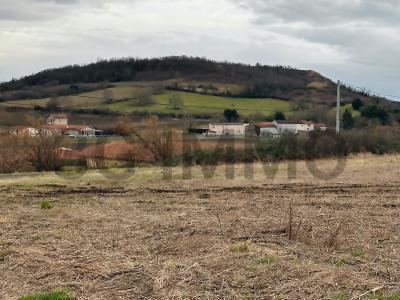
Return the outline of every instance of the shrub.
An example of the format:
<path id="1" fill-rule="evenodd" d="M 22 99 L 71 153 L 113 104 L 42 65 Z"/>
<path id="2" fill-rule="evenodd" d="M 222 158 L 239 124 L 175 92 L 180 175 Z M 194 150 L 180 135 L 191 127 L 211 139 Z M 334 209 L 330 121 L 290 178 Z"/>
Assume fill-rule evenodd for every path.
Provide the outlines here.
<path id="1" fill-rule="evenodd" d="M 286 117 L 284 113 L 279 111 L 275 113 L 274 119 L 277 120 L 286 120 Z"/>
<path id="2" fill-rule="evenodd" d="M 27 170 L 27 160 L 26 151 L 24 151 L 24 148 L 18 140 L 17 138 L 5 136 L 0 138 L 0 173 L 12 173 L 18 171 Z"/>
<path id="3" fill-rule="evenodd" d="M 389 123 L 389 121 L 390 117 L 387 111 L 383 108 L 379 106 L 375 105 L 368 105 L 370 106 L 366 106 L 361 109 L 361 115 L 366 118 L 371 119 L 378 119 L 381 123 L 385 125 Z"/>
<path id="4" fill-rule="evenodd" d="M 352 102 L 352 106 L 354 110 L 359 110 L 364 104 L 362 100 L 358 98 L 354 99 Z"/>
<path id="5" fill-rule="evenodd" d="M 237 110 L 235 109 L 225 109 L 223 114 L 226 121 L 230 122 L 234 122 L 238 120 L 239 119 L 239 115 Z"/>
<path id="6" fill-rule="evenodd" d="M 57 290 L 47 293 L 41 293 L 30 295 L 24 296 L 17 299 L 19 300 L 71 300 L 73 299 L 69 292 L 58 290 Z"/>
<path id="7" fill-rule="evenodd" d="M 114 129 L 113 132 L 118 135 L 125 136 L 129 136 L 133 134 L 134 134 L 134 130 L 135 132 L 131 119 L 126 115 L 119 120 Z"/>
<path id="8" fill-rule="evenodd" d="M 46 201 L 42 201 L 41 204 L 41 209 L 46 210 L 53 208 L 53 206 L 50 201 L 44 200 Z"/>

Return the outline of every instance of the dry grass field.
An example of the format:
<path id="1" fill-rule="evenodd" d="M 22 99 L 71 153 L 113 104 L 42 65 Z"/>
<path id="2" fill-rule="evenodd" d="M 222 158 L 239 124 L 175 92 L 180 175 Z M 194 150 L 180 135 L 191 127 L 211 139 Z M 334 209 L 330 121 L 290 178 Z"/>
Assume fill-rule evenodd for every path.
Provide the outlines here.
<path id="1" fill-rule="evenodd" d="M 296 178 L 288 179 L 286 167 L 282 162 L 274 180 L 265 178 L 259 165 L 254 168 L 254 180 L 244 179 L 242 166 L 236 166 L 235 180 L 224 179 L 224 167 L 217 167 L 214 179 L 204 179 L 199 168 L 193 169 L 191 180 L 180 180 L 181 168 L 172 169 L 174 180 L 161 180 L 163 170 L 154 168 L 139 169 L 131 178 L 111 180 L 92 170 L 73 182 L 52 174 L 20 174 L 0 177 L 0 299 L 16 299 L 23 295 L 60 289 L 71 291 L 76 299 L 399 299 L 400 279 L 400 213 L 399 182 L 400 156 L 367 156 L 350 157 L 343 173 L 339 177 L 326 181 L 316 179 L 307 169 L 303 162 L 297 163 Z M 321 169 L 332 168 L 334 161 L 327 160 L 317 162 Z"/>

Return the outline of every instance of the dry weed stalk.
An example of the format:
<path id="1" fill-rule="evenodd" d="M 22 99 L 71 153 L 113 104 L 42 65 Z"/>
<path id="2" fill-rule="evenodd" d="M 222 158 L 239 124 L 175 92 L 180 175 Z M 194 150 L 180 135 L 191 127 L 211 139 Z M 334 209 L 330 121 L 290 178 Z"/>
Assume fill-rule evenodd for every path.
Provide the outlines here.
<path id="1" fill-rule="evenodd" d="M 224 233 L 223 230 L 220 216 L 219 209 L 220 208 L 216 207 L 216 213 L 219 225 L 220 231 L 222 236 L 224 237 Z"/>

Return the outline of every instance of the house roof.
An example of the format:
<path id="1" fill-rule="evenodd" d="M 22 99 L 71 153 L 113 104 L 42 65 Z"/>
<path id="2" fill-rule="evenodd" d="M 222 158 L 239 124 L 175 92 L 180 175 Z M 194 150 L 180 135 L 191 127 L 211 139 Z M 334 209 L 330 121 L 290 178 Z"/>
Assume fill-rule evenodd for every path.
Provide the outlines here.
<path id="1" fill-rule="evenodd" d="M 259 122 L 261 123 L 257 123 L 254 125 L 260 128 L 272 128 L 276 127 L 276 123 L 272 122 Z"/>
<path id="2" fill-rule="evenodd" d="M 85 125 L 44 125 L 40 128 L 50 130 L 95 130 Z"/>
<path id="3" fill-rule="evenodd" d="M 287 125 L 291 124 L 295 125 L 302 124 L 304 123 L 301 121 L 293 121 L 281 120 L 277 120 L 276 123 L 279 124 Z"/>
<path id="4" fill-rule="evenodd" d="M 274 121 L 278 124 L 288 124 L 286 125 L 293 124 L 293 125 L 308 124 L 310 125 L 315 124 L 311 121 L 304 121 L 306 120 L 299 121 L 295 121 L 279 120 Z"/>
<path id="5" fill-rule="evenodd" d="M 245 126 L 249 124 L 241 123 L 210 123 L 210 125 L 233 125 L 237 126 L 241 125 L 239 126 Z"/>

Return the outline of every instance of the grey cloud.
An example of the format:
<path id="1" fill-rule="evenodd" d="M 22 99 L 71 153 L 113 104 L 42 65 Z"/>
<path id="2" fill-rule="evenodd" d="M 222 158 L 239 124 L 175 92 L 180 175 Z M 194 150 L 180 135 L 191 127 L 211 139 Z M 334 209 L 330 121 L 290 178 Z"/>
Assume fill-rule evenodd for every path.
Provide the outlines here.
<path id="1" fill-rule="evenodd" d="M 2 0 L 0 8 L 0 21 L 17 21 L 21 22 L 40 21 L 52 20 L 61 17 L 65 17 L 76 11 L 81 11 L 85 9 L 100 8 L 105 7 L 103 5 L 111 1 L 103 0 L 93 0 L 89 1 L 79 0 L 21 0 L 17 1 L 11 0 Z"/>
<path id="2" fill-rule="evenodd" d="M 77 2 L 73 0 L 26 0 L 16 1 L 8 0 L 4 0 L 0 8 L 0 21 L 23 21 L 27 22 L 37 20 L 45 20 L 57 18 L 61 14 L 64 12 L 68 13 L 71 8 L 72 3 L 73 4 Z"/>
<path id="3" fill-rule="evenodd" d="M 233 3 L 254 12 L 256 16 L 256 22 L 260 24 L 266 24 L 279 21 L 291 23 L 302 22 L 318 26 L 323 26 L 337 24 L 368 23 L 377 25 L 400 24 L 400 2 L 396 0 L 383 0 L 379 1 L 371 0 L 352 0 L 348 1 L 340 0 L 335 1 L 327 0 L 237 0 L 229 0 Z"/>
<path id="4" fill-rule="evenodd" d="M 400 47 L 400 2 L 396 0 L 386 0 L 378 1 L 370 0 L 346 1 L 314 0 L 310 1 L 300 0 L 246 0 L 240 1 L 230 0 L 253 13 L 254 17 L 253 21 L 260 29 L 281 34 L 291 38 L 301 39 L 309 43 L 325 45 L 341 53 L 352 63 L 375 65 L 385 65 L 390 68 L 400 67 L 400 63 L 397 58 Z"/>

